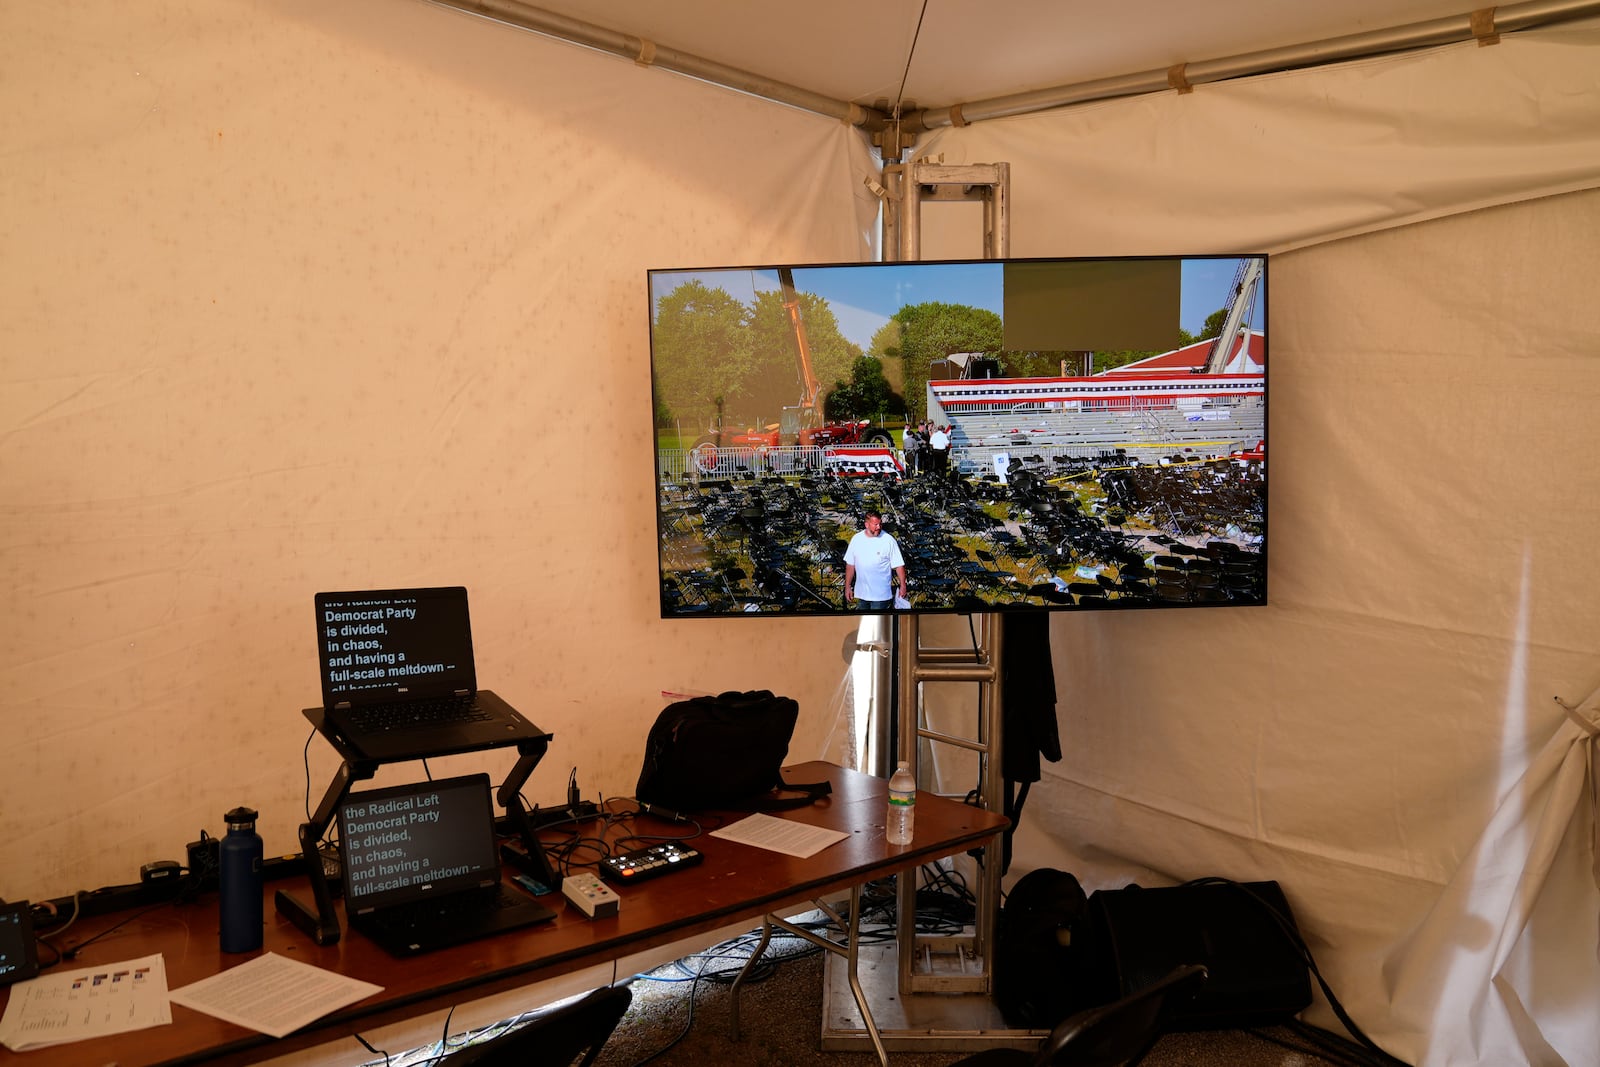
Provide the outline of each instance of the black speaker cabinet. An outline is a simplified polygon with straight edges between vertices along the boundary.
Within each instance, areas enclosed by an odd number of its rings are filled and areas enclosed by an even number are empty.
[[[1311,1000],[1310,971],[1300,949],[1283,928],[1294,929],[1292,914],[1277,882],[1223,883],[1097,891],[1088,898],[1097,975],[1109,985],[1099,993],[1105,1001],[1117,999],[1158,980],[1178,965],[1204,963],[1210,974],[1193,1000],[1175,1011],[1170,1024],[1174,1030],[1237,1028],[1284,1022],[1306,1008]]]

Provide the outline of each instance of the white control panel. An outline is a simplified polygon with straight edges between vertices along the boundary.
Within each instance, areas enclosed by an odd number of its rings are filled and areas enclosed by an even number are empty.
[[[592,919],[608,918],[617,915],[620,909],[620,897],[593,873],[580,873],[564,877],[562,888],[565,897]]]

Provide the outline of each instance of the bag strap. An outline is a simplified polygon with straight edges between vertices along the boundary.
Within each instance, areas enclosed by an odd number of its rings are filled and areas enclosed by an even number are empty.
[[[822,798],[831,795],[832,789],[831,782],[825,780],[820,782],[810,783],[789,783],[781,782],[769,793],[758,799],[752,806],[754,810],[766,812],[786,810],[808,806]],[[773,795],[780,793],[801,793],[794,797],[780,797]]]

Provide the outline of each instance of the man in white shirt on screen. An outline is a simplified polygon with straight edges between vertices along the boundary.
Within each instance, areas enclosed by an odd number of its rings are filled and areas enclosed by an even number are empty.
[[[951,441],[948,426],[935,426],[929,436],[929,448],[932,460],[933,473],[948,477]]]
[[[893,609],[895,596],[907,599],[907,583],[904,559],[894,537],[882,531],[882,517],[877,511],[867,511],[864,517],[864,528],[853,536],[843,557],[846,565],[844,588],[846,602],[856,598],[858,610],[869,612],[885,612]]]

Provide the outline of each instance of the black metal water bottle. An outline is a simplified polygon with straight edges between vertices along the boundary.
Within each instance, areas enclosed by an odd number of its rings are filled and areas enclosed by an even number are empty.
[[[263,911],[263,841],[256,831],[257,811],[239,806],[225,813],[227,832],[219,845],[220,946],[223,952],[245,952],[259,949],[263,943],[264,920]]]

